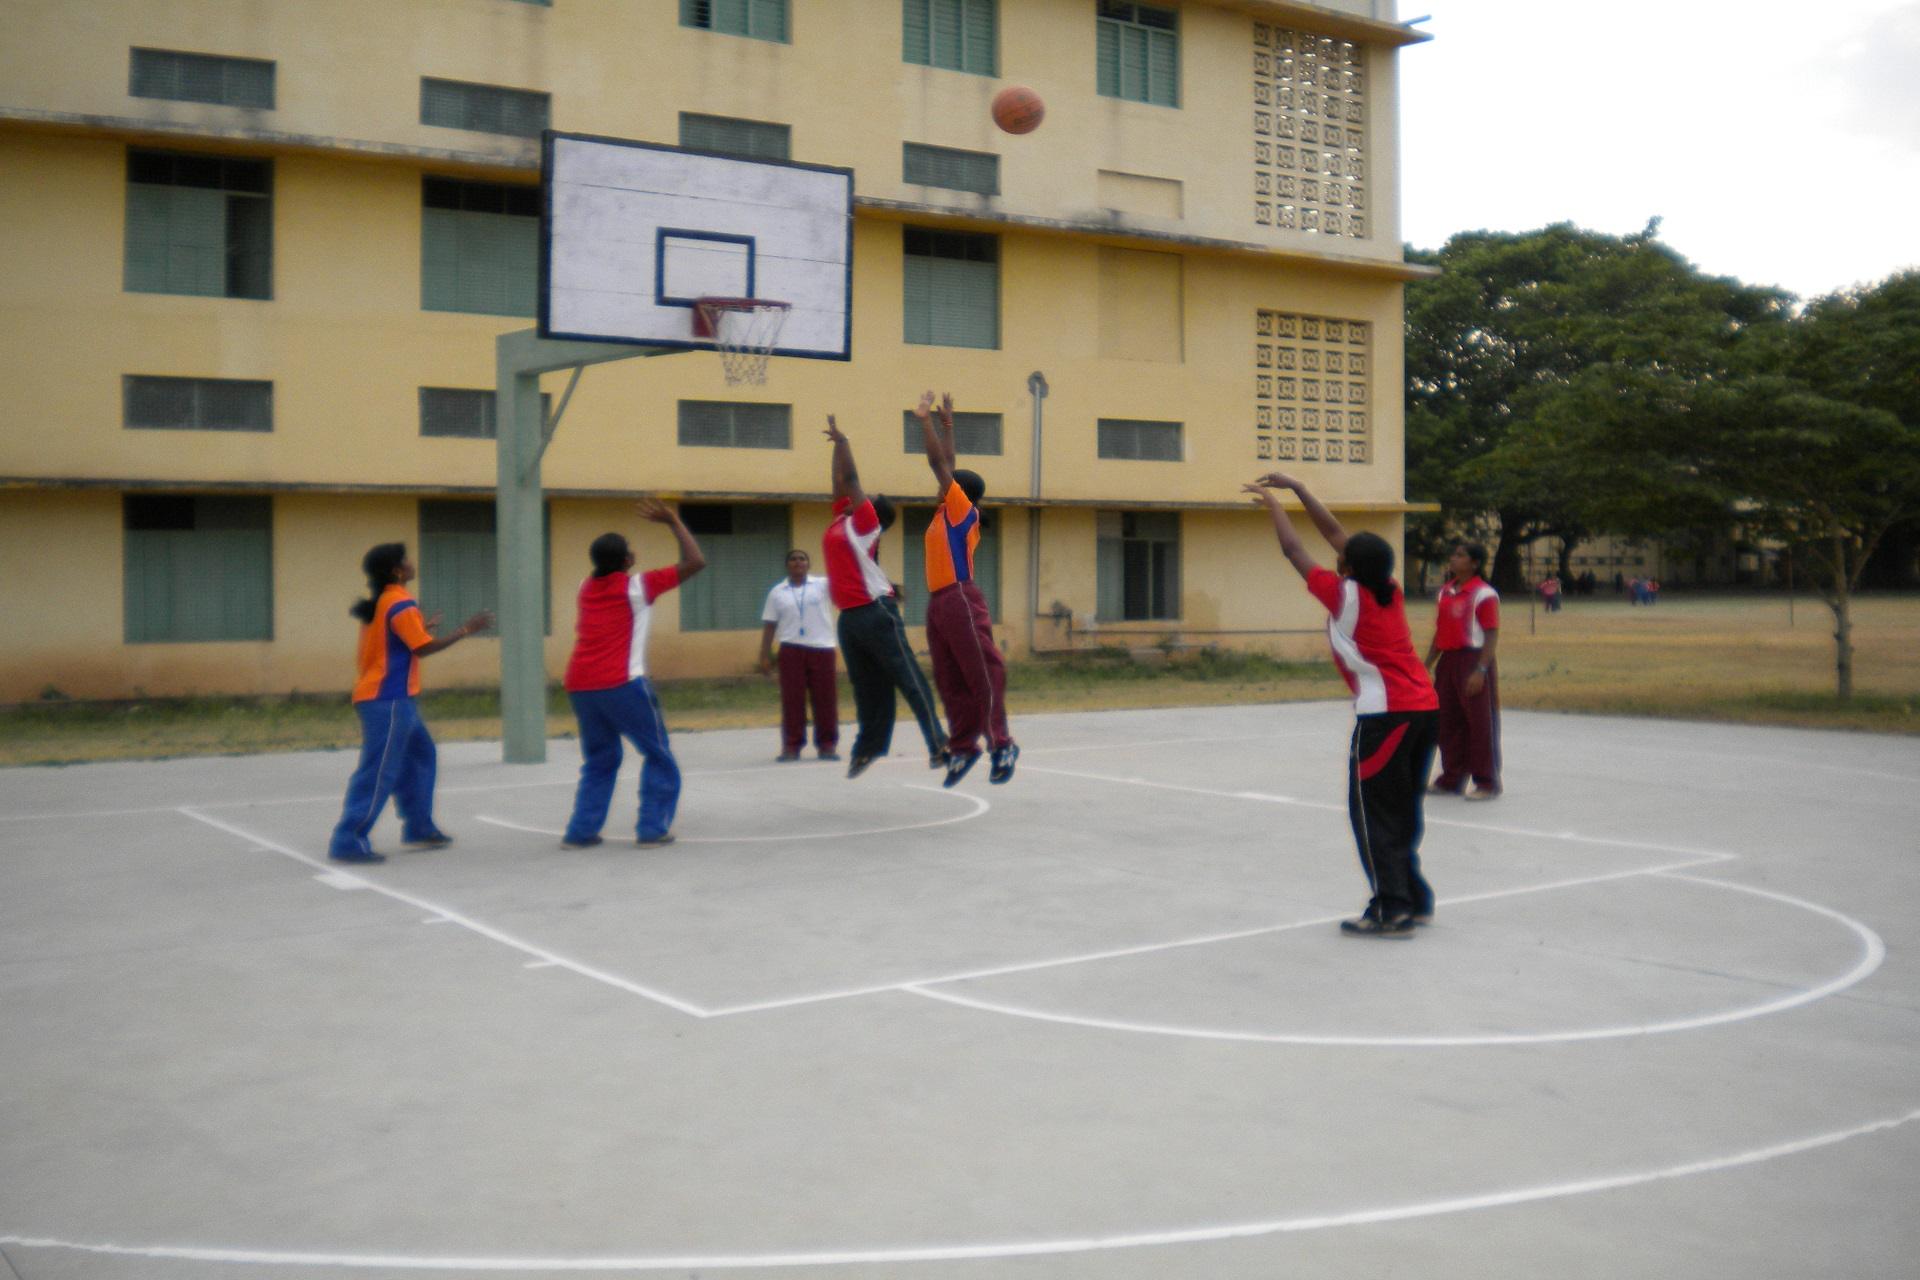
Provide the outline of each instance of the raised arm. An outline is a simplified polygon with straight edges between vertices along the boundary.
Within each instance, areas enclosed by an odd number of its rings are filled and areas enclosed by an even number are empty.
[[[947,396],[943,403],[941,424],[936,426],[932,414],[934,399],[932,391],[923,392],[914,412],[922,428],[926,455],[939,487],[938,497],[943,498],[952,485],[955,456],[952,441],[951,396]]]
[[[1259,483],[1270,488],[1292,490],[1298,497],[1321,536],[1337,554],[1344,552],[1348,535],[1338,521],[1319,499],[1312,494],[1301,481],[1282,473],[1275,472],[1263,477]]]
[[[865,500],[854,461],[849,439],[838,429],[834,415],[829,415],[827,428],[824,433],[833,444],[831,475],[834,500],[846,499],[854,507],[860,506]]]
[[[1306,549],[1286,512],[1281,505],[1278,490],[1266,483],[1272,477],[1266,477],[1259,481],[1243,485],[1243,491],[1253,495],[1254,501],[1265,506],[1284,555],[1304,580],[1318,567]]]
[[[680,552],[680,559],[677,565],[678,581],[683,584],[706,567],[706,562],[697,541],[683,523],[677,511],[654,499],[643,499],[635,507],[642,518],[652,522],[667,525],[676,538]]]

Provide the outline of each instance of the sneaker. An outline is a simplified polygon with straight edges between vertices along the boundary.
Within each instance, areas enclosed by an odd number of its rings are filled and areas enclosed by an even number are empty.
[[[1404,939],[1413,936],[1415,925],[1413,916],[1409,914],[1398,914],[1381,920],[1369,913],[1364,913],[1360,916],[1340,923],[1341,933],[1351,936]]]
[[[952,788],[960,781],[981,757],[982,752],[975,750],[970,752],[949,755],[946,775],[942,784],[944,788]]]
[[[1005,746],[992,751],[989,782],[993,784],[1003,784],[1010,780],[1013,775],[1017,759],[1020,753],[1018,745],[1014,743],[1009,743]]]
[[[383,863],[387,861],[386,856],[375,852],[370,852],[329,853],[329,859],[336,862],[360,864],[372,864]]]
[[[580,850],[600,846],[603,842],[603,837],[596,835],[582,838],[563,838],[559,847],[564,850]]]
[[[1497,786],[1489,788],[1476,784],[1469,787],[1464,794],[1464,799],[1468,801],[1490,801],[1502,795],[1502,789]]]
[[[830,750],[822,750],[817,753],[818,760],[823,761],[836,762],[841,759],[840,755],[836,751]]]
[[[1427,794],[1438,796],[1457,796],[1461,794],[1461,788],[1457,786],[1450,787],[1436,781],[1427,787]]]
[[[675,836],[669,832],[650,839],[646,838],[637,839],[636,843],[639,848],[654,848],[674,844]]]
[[[1434,912],[1430,909],[1425,911],[1416,911],[1409,917],[1414,926],[1422,927],[1430,926],[1434,921]]]
[[[944,750],[931,752],[929,758],[929,768],[936,770],[946,769],[950,761],[949,753]]]
[[[776,762],[781,763],[796,762],[802,758],[798,752],[783,752],[776,757]]]
[[[873,756],[855,753],[851,759],[846,777],[850,780],[858,777],[870,767],[874,760]]]
[[[427,850],[447,847],[453,843],[453,838],[445,833],[437,831],[430,836],[419,839],[402,839],[403,846],[410,849]]]

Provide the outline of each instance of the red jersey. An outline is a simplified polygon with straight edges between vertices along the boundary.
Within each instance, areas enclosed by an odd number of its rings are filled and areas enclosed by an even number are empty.
[[[680,582],[677,565],[638,574],[616,573],[587,578],[578,595],[575,646],[565,673],[564,685],[569,692],[586,692],[618,687],[645,675],[645,651],[652,602]]]
[[[1404,610],[1404,597],[1396,584],[1390,603],[1383,606],[1355,580],[1316,566],[1306,580],[1307,589],[1329,612],[1328,634],[1334,660],[1354,695],[1356,714],[1437,710],[1439,703],[1429,675],[1414,648]]]
[[[879,518],[870,499],[853,508],[850,499],[840,498],[833,505],[833,518],[823,538],[823,550],[831,598],[836,608],[844,611],[869,604],[892,594],[892,584],[878,566],[875,556],[881,533]]]
[[[1499,597],[1494,588],[1476,575],[1463,584],[1445,583],[1439,592],[1434,645],[1441,652],[1465,649],[1478,650],[1485,646],[1485,632],[1499,629]]]

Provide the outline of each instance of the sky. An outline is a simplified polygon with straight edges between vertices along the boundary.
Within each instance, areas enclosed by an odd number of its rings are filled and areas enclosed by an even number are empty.
[[[1404,240],[1434,250],[1462,229],[1525,231],[1563,220],[1616,235],[1635,232],[1659,216],[1662,241],[1706,271],[1814,297],[1920,265],[1920,0],[1746,0],[1607,0],[1398,0],[1401,22],[1432,15],[1416,27],[1434,39],[1400,51]]]

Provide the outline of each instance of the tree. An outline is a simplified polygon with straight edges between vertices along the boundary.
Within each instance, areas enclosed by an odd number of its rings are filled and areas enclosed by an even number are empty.
[[[1777,322],[1785,315],[1785,295],[1702,274],[1657,240],[1657,219],[1635,236],[1615,237],[1560,224],[1530,233],[1463,233],[1436,254],[1409,253],[1409,258],[1441,267],[1441,277],[1410,285],[1407,302],[1409,492],[1440,501],[1450,526],[1488,522],[1494,544],[1492,578],[1503,590],[1519,587],[1520,547],[1543,534],[1575,543],[1595,529],[1596,491],[1631,496],[1657,480],[1678,479],[1663,452],[1635,448],[1632,441],[1650,434],[1661,440],[1694,386],[1725,376],[1734,346],[1748,328]]]
[[[1868,561],[1891,528],[1920,514],[1920,273],[1905,273],[1870,289],[1833,295],[1813,303],[1799,320],[1754,347],[1749,374],[1699,397],[1691,455],[1703,480],[1718,487],[1728,500],[1730,512],[1751,527],[1803,550],[1820,593],[1835,618],[1836,696],[1845,701],[1853,692],[1852,600]]]

